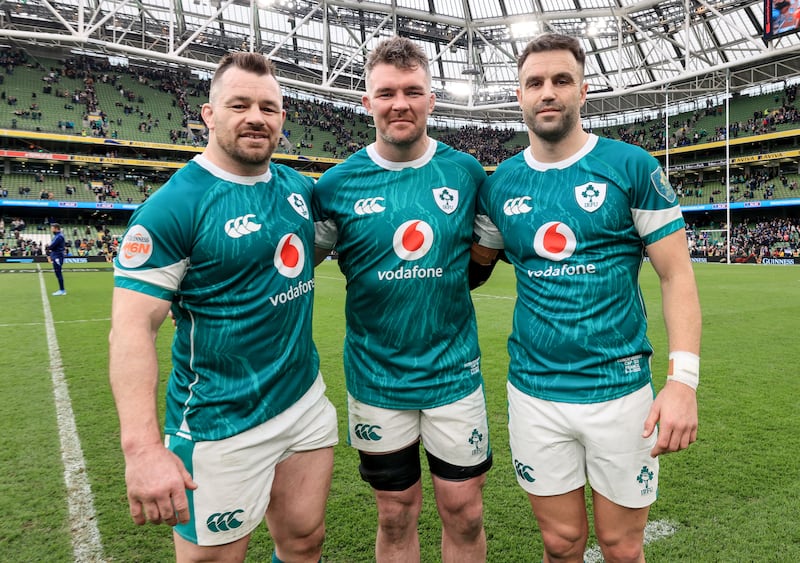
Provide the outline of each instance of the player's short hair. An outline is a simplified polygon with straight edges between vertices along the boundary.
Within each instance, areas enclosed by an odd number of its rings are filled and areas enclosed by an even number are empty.
[[[585,64],[585,52],[576,38],[566,35],[554,33],[547,33],[538,36],[529,42],[518,58],[517,63],[519,72],[530,54],[560,50],[565,50],[571,52],[583,72]]]
[[[234,67],[261,76],[268,75],[275,76],[275,67],[271,60],[259,53],[245,52],[229,52],[221,58],[210,84],[209,93],[209,100],[212,101],[216,93],[216,88],[223,74],[229,69]]]
[[[50,224],[51,228],[54,227],[59,229],[59,230],[61,229],[61,225],[59,223],[55,222],[51,223]]]
[[[425,72],[429,84],[431,77],[428,57],[422,48],[407,38],[398,36],[394,36],[380,42],[368,55],[365,65],[365,75],[368,89],[369,87],[371,73],[375,66],[382,64],[389,64],[404,70],[415,70],[421,67]]]

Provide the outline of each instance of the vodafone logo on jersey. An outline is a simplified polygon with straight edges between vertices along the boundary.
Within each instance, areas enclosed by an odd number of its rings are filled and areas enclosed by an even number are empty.
[[[434,237],[432,229],[429,224],[421,220],[411,220],[402,224],[395,232],[393,239],[393,248],[398,257],[404,260],[410,261],[419,259],[426,255],[432,246]]]
[[[534,238],[534,250],[540,257],[555,261],[562,261],[572,256],[577,246],[577,242],[575,234],[569,226],[562,222],[554,221],[543,224],[537,231]]]
[[[150,233],[142,226],[137,224],[129,228],[124,237],[119,249],[118,256],[119,263],[124,267],[129,268],[134,268],[144,265],[152,255],[153,251],[153,242]]]
[[[282,275],[288,278],[295,278],[302,272],[305,264],[306,256],[305,248],[301,239],[293,232],[282,237],[276,249],[274,257],[274,265]]]

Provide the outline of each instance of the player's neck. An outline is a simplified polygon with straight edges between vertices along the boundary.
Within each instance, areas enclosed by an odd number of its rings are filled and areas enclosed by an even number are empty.
[[[588,140],[589,134],[581,128],[576,128],[561,140],[554,142],[550,142],[543,139],[529,131],[529,137],[531,144],[531,150],[532,154],[537,161],[545,163],[553,163],[562,161],[568,159],[582,149]]]

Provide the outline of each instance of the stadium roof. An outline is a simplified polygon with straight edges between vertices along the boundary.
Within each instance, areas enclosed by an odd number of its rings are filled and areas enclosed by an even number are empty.
[[[437,113],[479,120],[517,119],[515,58],[530,37],[542,31],[556,31],[579,37],[587,52],[586,77],[591,89],[584,116],[642,112],[685,100],[800,77],[800,35],[790,34],[765,42],[763,0],[191,0],[0,0],[0,41],[13,45],[76,50],[126,57],[131,64],[154,61],[209,70],[227,50],[254,50],[270,55],[277,63],[283,85],[337,99],[357,100],[363,88],[363,66],[366,53],[381,39],[396,33],[408,36],[423,45],[432,61],[433,85],[438,97]]]

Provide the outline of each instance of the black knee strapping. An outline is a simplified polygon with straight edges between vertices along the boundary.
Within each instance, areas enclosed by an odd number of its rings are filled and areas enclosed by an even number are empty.
[[[426,450],[426,453],[431,473],[442,479],[453,481],[462,481],[476,477],[488,472],[492,465],[493,461],[491,452],[486,460],[474,466],[464,467],[451,464],[433,455]]]
[[[401,450],[386,454],[367,454],[363,452],[359,452],[361,462],[359,466],[359,471],[363,480],[367,482],[375,489],[385,491],[399,491],[406,490],[421,478],[421,467],[419,455],[419,443],[417,442]]]

